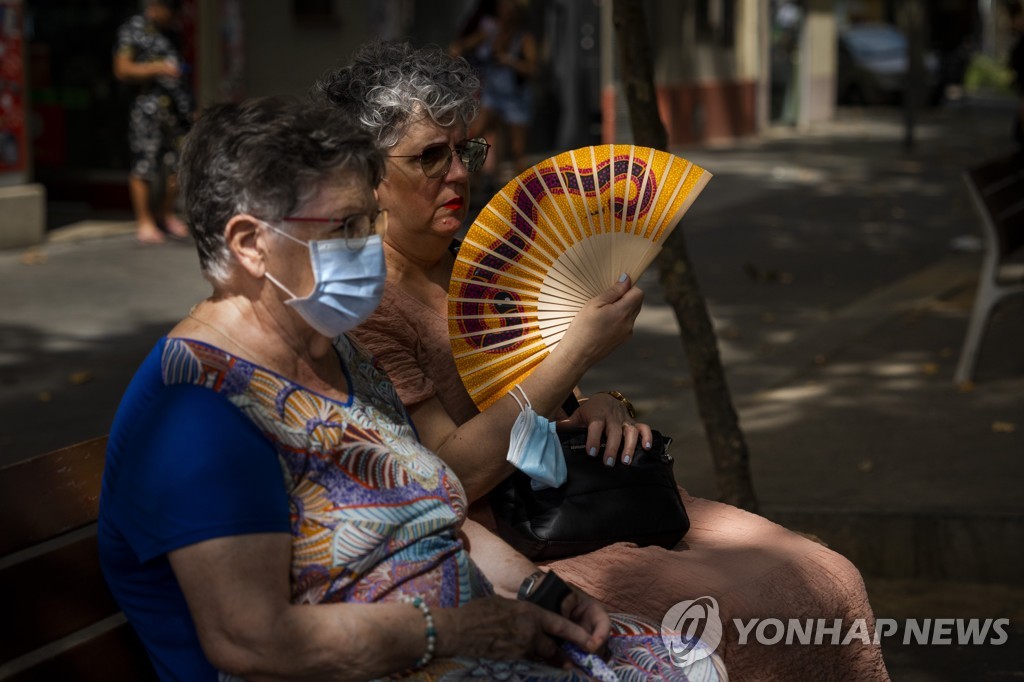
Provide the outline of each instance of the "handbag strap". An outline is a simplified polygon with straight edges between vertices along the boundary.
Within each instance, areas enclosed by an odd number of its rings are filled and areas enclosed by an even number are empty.
[[[579,407],[580,405],[574,393],[570,393],[562,405],[562,408],[565,412],[567,416],[571,416]]]

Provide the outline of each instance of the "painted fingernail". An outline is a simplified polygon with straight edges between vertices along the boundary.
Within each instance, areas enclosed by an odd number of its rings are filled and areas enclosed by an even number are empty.
[[[591,457],[595,457],[597,454],[597,448],[595,447],[591,447],[588,452],[588,453]]]
[[[614,464],[614,458],[612,457],[608,457],[605,462],[606,465],[610,467],[615,465]]]
[[[618,280],[620,283],[623,282],[627,281],[628,277],[627,273],[623,272],[620,276]]]
[[[652,446],[652,443],[648,441],[644,443],[644,448],[649,450]]]
[[[623,455],[622,459],[623,463],[628,465],[630,463],[631,459],[629,455]]]

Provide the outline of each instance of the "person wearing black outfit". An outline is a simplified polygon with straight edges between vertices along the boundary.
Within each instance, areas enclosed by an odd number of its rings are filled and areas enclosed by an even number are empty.
[[[165,242],[164,231],[176,237],[187,237],[189,228],[175,214],[176,179],[175,172],[178,148],[191,123],[194,104],[184,76],[184,65],[170,34],[179,9],[176,0],[146,0],[143,13],[132,17],[119,28],[114,55],[113,70],[116,78],[137,88],[130,114],[128,135],[132,161],[129,179],[130,196],[137,223],[137,240],[144,244]],[[155,216],[150,206],[156,184],[162,177],[166,186],[155,194],[162,197],[160,209]]]

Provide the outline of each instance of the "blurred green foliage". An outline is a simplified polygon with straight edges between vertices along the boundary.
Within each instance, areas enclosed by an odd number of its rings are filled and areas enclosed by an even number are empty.
[[[980,53],[973,55],[967,66],[964,77],[964,86],[967,91],[974,91],[978,90],[993,91],[1011,94],[1014,75],[1011,69],[1004,63],[989,56]]]

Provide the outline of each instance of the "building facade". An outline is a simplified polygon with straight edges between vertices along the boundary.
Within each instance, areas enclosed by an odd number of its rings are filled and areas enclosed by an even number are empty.
[[[651,43],[659,107],[672,145],[703,143],[753,135],[774,124],[804,128],[835,116],[837,33],[848,20],[896,21],[896,0],[643,0]],[[127,207],[128,152],[125,134],[131,89],[115,81],[110,70],[116,26],[139,9],[139,0],[80,0],[74,3],[54,3],[43,0],[0,0],[0,6],[17,7],[24,19],[22,80],[24,150],[18,177],[0,172],[0,184],[41,182],[55,201],[87,202],[95,208]],[[327,69],[346,61],[358,44],[374,36],[448,45],[481,0],[295,0],[263,3],[252,0],[184,0],[180,42],[199,104],[283,92],[301,94]],[[531,26],[541,45],[541,71],[533,81],[536,95],[531,147],[538,152],[630,139],[628,118],[619,83],[611,0],[522,0],[529,8]],[[932,41],[957,46],[978,32],[978,3],[968,0],[944,0],[928,4]]]

